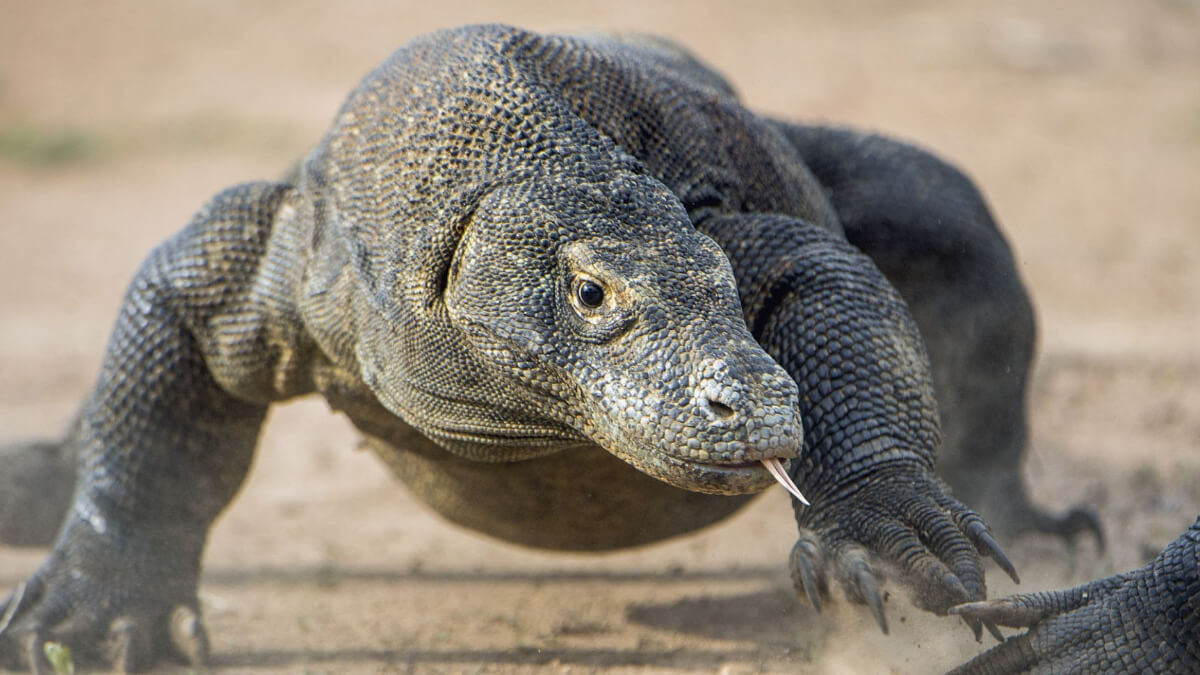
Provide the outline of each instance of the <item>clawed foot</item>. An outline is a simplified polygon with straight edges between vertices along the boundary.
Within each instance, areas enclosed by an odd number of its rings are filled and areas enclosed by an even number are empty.
[[[56,644],[68,646],[72,659],[85,663],[105,663],[118,672],[134,672],[146,669],[162,657],[173,658],[194,666],[202,666],[208,658],[208,638],[195,606],[177,605],[165,617],[154,611],[132,610],[109,621],[106,629],[98,618],[88,611],[68,616],[53,601],[45,602],[43,585],[35,580],[20,585],[0,609],[0,665],[10,669],[26,669],[35,674],[58,672],[50,662],[48,645]],[[159,648],[168,644],[169,650]]]
[[[1040,509],[1033,509],[1029,517],[1023,520],[1025,531],[1032,531],[1055,535],[1064,541],[1069,547],[1073,547],[1076,540],[1082,534],[1090,534],[1094,539],[1098,551],[1103,552],[1106,547],[1106,540],[1099,516],[1092,508],[1081,505],[1075,505],[1062,514],[1054,515]]]
[[[95,538],[77,537],[61,550],[57,549],[32,578],[18,586],[7,600],[0,604],[0,668],[21,669],[37,673],[54,672],[47,656],[47,645],[54,642],[69,648],[73,661],[82,664],[106,664],[121,672],[144,670],[164,658],[201,666],[208,657],[208,639],[199,614],[195,591],[196,583],[195,564],[173,555],[151,556],[97,547]],[[142,561],[163,560],[163,565],[141,565]]]
[[[1020,581],[1014,568],[979,515],[948,495],[942,483],[924,476],[879,476],[851,498],[833,502],[814,501],[814,506],[799,513],[803,528],[789,560],[794,584],[818,611],[829,596],[830,576],[836,578],[850,600],[868,605],[882,632],[889,632],[884,603],[882,568],[872,561],[881,561],[897,571],[902,582],[912,590],[914,602],[921,608],[940,614],[961,603],[982,600],[986,595],[981,555],[990,556],[1015,581]],[[963,616],[979,640],[984,627],[999,638],[999,631],[990,620]]]
[[[964,675],[1019,673],[1032,670],[1040,672],[1200,672],[1200,557],[1196,554],[1200,543],[1200,519],[1146,567],[1064,590],[1022,594],[995,600],[970,602],[950,608],[949,612],[969,619],[1028,629],[1025,633],[1011,637],[952,672]]]
[[[1127,577],[1120,575],[1097,582],[1062,591],[1015,595],[1007,598],[966,603],[950,608],[949,613],[980,621],[989,621],[1009,627],[1035,627],[1026,633],[1010,638],[952,672],[964,675],[990,673],[1019,673],[1035,668],[1076,672],[1100,672],[1108,669],[1092,670],[1098,663],[1096,659],[1105,648],[1105,643],[1120,641],[1120,636],[1110,635],[1109,614],[1105,607],[1105,598],[1128,581]]]

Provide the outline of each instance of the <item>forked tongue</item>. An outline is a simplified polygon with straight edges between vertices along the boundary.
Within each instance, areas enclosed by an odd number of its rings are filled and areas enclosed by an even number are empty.
[[[806,506],[810,505],[809,501],[805,498],[786,471],[782,464],[778,458],[768,458],[760,461],[764,466],[779,483],[793,496]]]

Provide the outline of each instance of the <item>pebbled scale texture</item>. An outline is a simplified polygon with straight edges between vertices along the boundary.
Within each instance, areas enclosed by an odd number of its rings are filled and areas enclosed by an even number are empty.
[[[1016,576],[981,517],[953,497],[935,473],[942,374],[974,372],[938,335],[976,335],[968,313],[937,313],[929,308],[976,306],[951,283],[936,287],[937,303],[911,291],[866,241],[897,227],[918,256],[979,223],[941,218],[934,199],[914,210],[916,191],[881,187],[878,176],[923,180],[949,169],[912,147],[859,133],[766,120],[741,107],[726,82],[681,49],[652,37],[546,37],[506,26],[472,26],[420,37],[400,49],[355,88],[324,138],[284,182],[242,184],[216,196],[185,229],[152,252],[131,283],[95,388],[62,442],[11,450],[34,477],[74,455],[77,487],[66,515],[46,562],[0,606],[0,665],[44,670],[43,642],[65,641],[81,659],[137,671],[165,657],[202,664],[209,650],[195,593],[207,529],[236,493],[246,473],[266,410],[275,401],[316,392],[353,421],[402,482],[448,519],[509,541],[546,548],[604,551],[688,533],[730,515],[773,482],[760,460],[779,457],[814,505],[795,508],[800,533],[789,564],[797,587],[819,609],[837,579],[850,599],[867,604],[885,632],[884,572],[897,575],[922,606],[937,612],[986,597],[982,553]],[[963,391],[964,405],[946,428],[987,448],[996,438],[970,435],[994,410],[984,393]],[[950,202],[983,203],[966,178],[938,185]],[[1018,424],[1002,455],[1012,477],[1024,436]],[[1031,352],[1016,343],[998,355],[1023,374]],[[1019,279],[993,292],[1028,307]],[[828,155],[875,174],[846,178]],[[1019,418],[1023,379],[1004,394]],[[977,633],[993,619],[963,613]],[[1009,275],[1010,257],[992,260]]]

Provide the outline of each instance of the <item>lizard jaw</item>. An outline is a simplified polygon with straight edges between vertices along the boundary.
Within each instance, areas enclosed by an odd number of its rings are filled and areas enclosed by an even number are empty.
[[[769,488],[773,482],[783,483],[768,466],[773,463],[782,470],[791,457],[772,457],[725,463],[707,462],[658,454],[656,460],[648,465],[632,457],[621,457],[643,472],[680,488],[696,492],[731,495],[757,493]],[[800,499],[807,505],[801,494]],[[799,493],[798,488],[792,495]]]
[[[735,464],[707,465],[727,472],[736,471],[755,471],[764,469],[790,494],[806,506],[811,505],[790,476],[784,463],[788,458],[770,457],[755,461],[743,462]]]

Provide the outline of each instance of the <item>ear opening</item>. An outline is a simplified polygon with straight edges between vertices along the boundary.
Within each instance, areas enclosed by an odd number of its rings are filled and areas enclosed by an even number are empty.
[[[448,264],[441,270],[437,280],[438,285],[436,294],[444,303],[447,291],[456,284],[461,270],[463,253],[468,243],[469,233],[469,228],[466,222],[469,217],[458,228],[457,241]]]
[[[467,209],[455,218],[446,237],[447,244],[442,245],[449,250],[439,255],[431,256],[429,261],[436,265],[431,282],[431,293],[425,298],[426,310],[439,303],[445,305],[446,293],[455,285],[461,266],[461,258],[475,213],[480,199],[473,199]]]

